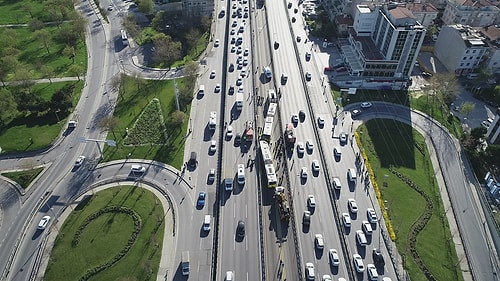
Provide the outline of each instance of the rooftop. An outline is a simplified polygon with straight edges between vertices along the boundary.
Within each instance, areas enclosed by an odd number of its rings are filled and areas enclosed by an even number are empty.
[[[423,13],[428,12],[430,13],[435,12],[437,13],[438,11],[436,7],[430,3],[410,3],[412,4],[408,4],[407,8],[411,10],[414,13]]]
[[[416,19],[416,18],[410,10],[404,7],[397,6],[397,7],[390,9],[388,9],[388,11],[392,16],[395,20],[409,18]]]

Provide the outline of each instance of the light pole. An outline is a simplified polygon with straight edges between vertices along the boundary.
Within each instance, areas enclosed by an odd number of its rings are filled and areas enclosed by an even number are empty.
[[[102,155],[102,150],[99,144],[100,142],[105,143],[110,146],[115,147],[116,145],[116,141],[114,140],[102,140],[92,139],[88,139],[82,136],[83,137],[78,137],[78,141],[81,143],[86,143],[87,141],[91,141],[95,142],[98,148],[100,155],[100,159],[102,159],[103,153]]]

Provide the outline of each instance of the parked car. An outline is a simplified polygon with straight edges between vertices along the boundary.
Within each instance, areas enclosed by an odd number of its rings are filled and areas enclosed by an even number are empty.
[[[362,102],[360,106],[362,107],[360,108],[368,108],[372,107],[372,103],[370,102]]]

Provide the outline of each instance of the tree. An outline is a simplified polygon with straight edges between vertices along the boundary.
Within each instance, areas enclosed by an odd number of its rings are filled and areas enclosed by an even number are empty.
[[[139,2],[138,9],[139,11],[145,14],[152,14],[154,10],[155,6],[153,1],[151,0],[142,0]]]
[[[0,45],[4,47],[4,48],[8,47],[12,47],[17,48],[18,44],[18,40],[17,39],[18,37],[17,32],[15,29],[9,28],[5,28],[0,36]]]
[[[189,49],[195,48],[195,51],[197,54],[196,45],[197,47],[197,43],[201,36],[201,32],[196,28],[191,28],[186,34],[185,36],[186,42],[188,46]]]
[[[110,83],[111,89],[118,92],[120,94],[123,92],[121,91],[124,85],[124,80],[121,73],[119,73],[114,76],[113,77]]]
[[[181,58],[181,50],[182,46],[180,42],[174,42],[170,36],[165,35],[161,35],[154,38],[154,45],[156,51],[154,55],[154,60],[159,63],[164,63],[168,66],[172,65],[172,63]]]
[[[192,100],[193,98],[193,91],[192,87],[184,87],[179,90],[179,105],[182,111]]]
[[[86,38],[84,38],[87,25],[87,22],[85,18],[79,13],[76,13],[71,16],[72,28],[76,35],[83,41]]]
[[[186,84],[192,84],[194,85],[198,76],[199,68],[199,64],[193,61],[191,61],[187,63],[186,64],[183,69],[183,73],[186,80]]]
[[[76,52],[74,47],[67,44],[63,50],[63,55],[68,56],[68,58],[72,59],[72,63],[74,63],[75,62]]]
[[[63,115],[67,115],[69,112],[69,110],[72,106],[72,99],[73,91],[75,86],[73,85],[68,85],[57,91],[52,95],[50,103],[50,108],[55,111],[60,111]]]
[[[42,65],[40,68],[40,73],[41,71],[42,78],[47,79],[49,79],[49,81],[52,85],[52,81],[51,80],[54,75],[54,71],[53,71],[52,67],[46,65]]]
[[[430,81],[431,87],[437,94],[437,96],[441,102],[449,105],[455,100],[459,92],[459,88],[458,81],[454,73],[446,73],[442,74],[436,74],[432,77]]]
[[[208,32],[211,26],[211,21],[210,17],[205,16],[201,18],[201,24],[203,28],[204,33],[205,32]]]
[[[44,23],[38,19],[34,18],[36,19],[32,19],[28,24],[28,27],[30,31],[34,31],[42,29],[44,27]]]
[[[180,127],[184,122],[186,118],[186,114],[184,112],[176,110],[177,111],[172,112],[170,118],[170,122],[173,127]]]
[[[3,126],[7,124],[11,121],[17,116],[18,112],[17,108],[17,104],[12,94],[8,89],[4,88],[0,88],[0,126]]]
[[[137,88],[137,92],[140,93],[143,86],[146,84],[144,79],[141,78],[139,73],[137,72],[135,72],[132,77],[132,81],[134,85],[135,84]]]
[[[80,78],[83,74],[84,68],[80,65],[76,64],[72,64],[69,68],[68,71],[70,74],[78,77],[78,80],[81,80],[81,78]]]
[[[42,30],[37,30],[34,32],[35,38],[37,38],[45,48],[48,53],[49,55],[50,53],[50,51],[49,46],[51,42],[51,37],[49,31],[45,29],[40,29]]]
[[[25,90],[29,92],[31,92],[31,87],[35,84],[33,80],[32,81],[32,76],[33,76],[28,69],[24,68],[22,68],[16,72],[15,78],[19,83],[20,86]]]
[[[114,131],[115,129],[119,128],[120,123],[119,119],[113,116],[105,116],[100,120],[98,125],[100,129],[111,130],[114,138],[116,140],[117,138]]]
[[[466,116],[467,117],[474,111],[475,107],[475,103],[471,102],[463,102],[460,108],[460,113]]]
[[[29,13],[31,18],[33,19],[34,17],[34,10],[32,4],[29,2],[25,2],[24,6],[23,4],[23,9]]]
[[[20,64],[20,63],[17,58],[18,57],[10,56],[6,56],[2,58],[0,64],[0,68],[1,68],[5,69],[7,73],[16,73],[19,68]]]

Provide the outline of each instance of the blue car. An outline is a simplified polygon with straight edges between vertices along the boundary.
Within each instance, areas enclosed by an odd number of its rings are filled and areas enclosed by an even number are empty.
[[[200,191],[198,198],[197,205],[203,207],[205,205],[206,193],[202,191],[201,193]]]

